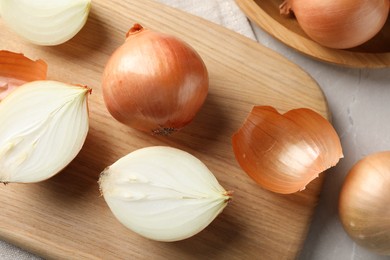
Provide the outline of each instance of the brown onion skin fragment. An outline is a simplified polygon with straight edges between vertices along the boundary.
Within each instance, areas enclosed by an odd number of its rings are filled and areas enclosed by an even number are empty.
[[[38,80],[45,80],[47,75],[47,64],[42,60],[38,60],[34,61],[26,57],[22,54],[9,51],[5,50],[0,50],[0,101],[6,97],[9,94],[17,87],[25,83]]]
[[[255,106],[240,129],[232,136],[232,144],[236,159],[243,170],[257,183],[264,188],[277,193],[288,194],[302,190],[323,171],[336,164],[342,156],[341,144],[336,132],[328,121],[315,112],[304,108],[291,110],[283,115],[279,113],[275,108],[267,106]]]

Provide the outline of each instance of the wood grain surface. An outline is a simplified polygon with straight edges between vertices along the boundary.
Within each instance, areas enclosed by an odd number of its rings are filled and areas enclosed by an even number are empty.
[[[294,17],[286,17],[279,14],[279,5],[283,3],[283,0],[235,0],[239,6],[253,22],[280,41],[298,51],[315,59],[323,61],[348,67],[361,68],[379,68],[390,67],[390,19],[388,19],[385,25],[379,33],[374,38],[362,45],[352,49],[342,50],[333,49],[321,46],[309,38],[300,27],[297,21]]]
[[[2,206],[0,217],[0,238],[49,259],[292,259],[296,258],[303,244],[320,193],[323,176],[311,183],[305,191],[291,195],[281,195],[266,191],[255,184],[239,167],[235,160],[231,146],[231,136],[242,124],[253,105],[272,105],[282,112],[299,107],[308,107],[329,118],[327,104],[322,91],[309,75],[278,54],[240,35],[196,17],[151,1],[112,1],[94,0],[90,16],[86,25],[79,34],[67,43],[54,47],[33,46],[10,31],[0,22],[0,48],[22,53],[31,58],[43,58],[48,64],[48,78],[66,82],[86,84],[94,90],[89,98],[90,118],[90,130],[84,147],[72,163],[56,176],[44,182],[33,184],[10,184],[0,187],[0,202]],[[176,147],[192,153],[206,164],[225,188],[234,191],[234,198],[222,214],[201,233],[184,241],[169,243],[150,241],[135,234],[120,224],[114,217],[99,192],[97,182],[100,172],[106,167],[133,150],[151,145],[167,145]],[[101,93],[101,74],[110,54],[124,41],[126,32],[135,22],[141,23],[144,27],[175,35],[192,45],[204,59],[210,75],[210,89],[208,98],[194,121],[180,132],[170,137],[157,137],[136,131],[115,121],[106,110]]]

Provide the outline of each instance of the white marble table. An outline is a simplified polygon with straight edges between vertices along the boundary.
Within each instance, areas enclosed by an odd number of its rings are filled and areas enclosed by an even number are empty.
[[[379,256],[364,249],[354,243],[344,231],[339,220],[337,207],[339,194],[344,178],[353,165],[359,160],[365,156],[372,153],[385,150],[390,150],[390,68],[384,69],[351,69],[328,64],[311,59],[300,54],[280,43],[252,24],[257,40],[262,44],[280,53],[309,73],[318,83],[324,92],[327,99],[332,116],[332,122],[341,139],[344,157],[335,167],[330,169],[327,174],[318,207],[302,252],[299,259],[306,260],[379,260],[390,259],[390,256]]]
[[[306,260],[343,260],[347,259],[362,260],[379,260],[390,259],[390,257],[376,255],[354,244],[344,231],[338,218],[337,205],[339,192],[344,178],[353,164],[363,157],[371,153],[384,150],[390,150],[390,69],[353,69],[336,66],[317,61],[302,55],[282,44],[253,24],[249,23],[232,0],[159,0],[161,2],[205,18],[234,30],[276,51],[295,63],[310,74],[318,83],[324,92],[328,102],[333,119],[333,124],[341,138],[345,158],[335,167],[328,171],[318,207],[305,244],[299,259]],[[0,242],[0,259],[40,259],[33,255],[5,242]]]

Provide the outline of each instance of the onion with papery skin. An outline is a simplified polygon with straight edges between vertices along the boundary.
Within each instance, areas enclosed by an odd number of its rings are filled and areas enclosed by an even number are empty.
[[[278,193],[287,194],[303,190],[306,186],[322,172],[335,165],[343,155],[339,137],[330,123],[318,113],[306,108],[294,109],[282,115],[275,108],[267,106],[255,106],[240,129],[232,136],[232,143],[235,156],[242,169],[257,183],[265,189]]]
[[[180,129],[192,121],[206,99],[208,91],[208,74],[205,64],[197,52],[190,46],[181,40],[175,37],[145,29],[140,24],[135,24],[128,32],[125,43],[116,50],[110,58],[104,70],[102,83],[103,95],[107,109],[115,119],[136,129],[159,135],[167,135]]]
[[[17,87],[27,82],[38,80],[42,80],[46,79],[47,71],[47,64],[42,60],[33,61],[26,57],[22,54],[12,52],[4,50],[0,50],[0,101],[3,99]]]
[[[287,0],[280,6],[281,14],[287,14],[293,12],[299,24],[305,33],[312,39],[322,45],[330,48],[343,49],[355,47],[364,43],[374,37],[383,27],[387,19],[389,12],[389,0],[296,0]]]
[[[360,245],[379,254],[390,255],[390,151],[386,151],[373,154],[366,157],[355,164],[347,175],[341,190],[339,202],[339,215],[344,228],[351,238]]]

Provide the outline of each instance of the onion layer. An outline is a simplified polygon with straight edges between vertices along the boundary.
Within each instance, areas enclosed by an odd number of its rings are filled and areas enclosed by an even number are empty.
[[[340,49],[350,48],[355,47],[367,41],[376,35],[383,27],[387,19],[389,11],[389,0],[293,0],[287,0],[280,6],[282,15],[288,13],[292,10],[300,26],[309,37],[323,46]]]
[[[208,74],[204,62],[194,49],[182,41],[172,36],[145,29],[137,23],[128,33],[125,43],[116,50],[110,58],[104,70],[102,84],[104,100],[108,110],[115,119],[134,128],[155,134],[165,135],[180,129],[191,122],[205,101],[208,91]]]
[[[380,254],[390,255],[390,159],[390,151],[372,154],[364,158],[354,165],[348,174],[343,185],[340,196],[339,205],[339,215],[344,228],[351,238],[360,245],[368,249]]]
[[[291,110],[281,116],[273,107],[265,106],[255,106],[240,129],[234,134],[232,140],[235,156],[242,169],[255,181],[264,188],[274,192],[286,194],[296,192],[305,189],[306,185],[316,178],[320,173],[336,164],[342,156],[342,150],[339,138],[336,132],[330,123],[324,118],[315,112],[309,109],[303,108]]]

